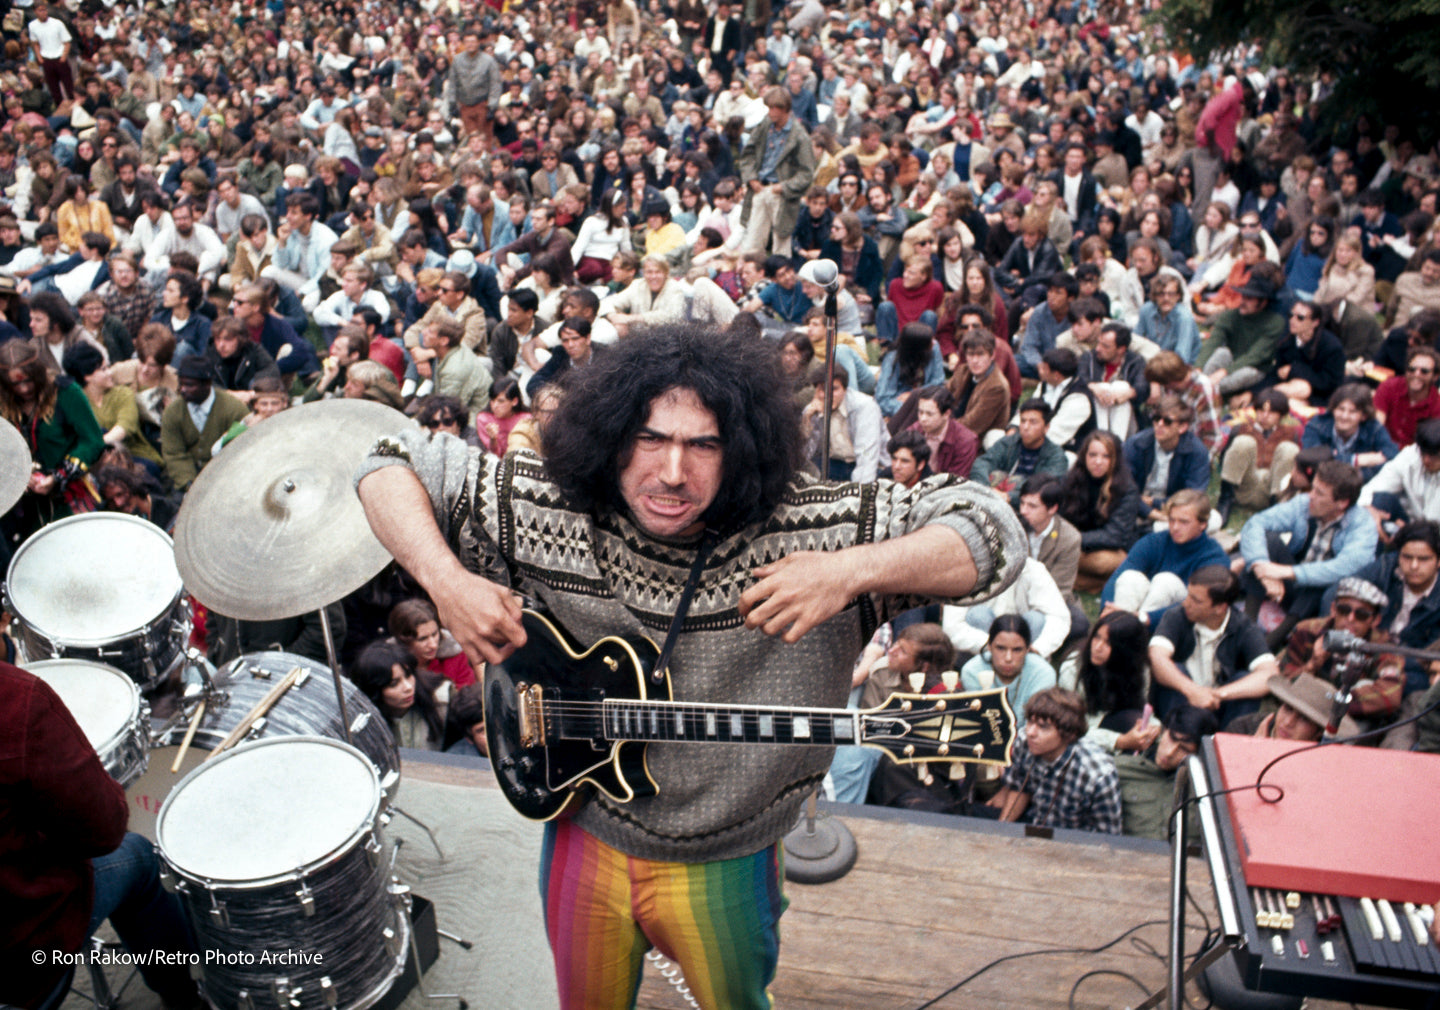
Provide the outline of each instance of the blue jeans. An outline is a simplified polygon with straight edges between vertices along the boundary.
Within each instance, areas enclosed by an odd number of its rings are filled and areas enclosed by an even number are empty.
[[[193,951],[194,947],[186,928],[179,899],[164,890],[159,881],[159,864],[153,844],[141,835],[129,831],[117,850],[94,860],[94,899],[88,933],[93,934],[108,917],[126,950],[133,953],[150,950],[169,952]],[[195,987],[186,966],[153,964],[139,969],[147,985],[166,1002],[182,1004],[195,1000]]]
[[[897,340],[899,331],[897,310],[893,302],[885,301],[876,306],[875,319],[877,337],[882,343],[893,344]],[[935,312],[927,310],[921,314],[918,321],[931,327],[932,332],[938,324],[938,318]]]

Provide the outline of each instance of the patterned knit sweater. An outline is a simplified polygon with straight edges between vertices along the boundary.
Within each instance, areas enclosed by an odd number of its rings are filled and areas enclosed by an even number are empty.
[[[940,474],[908,490],[893,482],[821,484],[799,476],[770,517],[718,542],[708,559],[669,668],[676,700],[722,703],[844,707],[853,661],[878,623],[924,600],[864,596],[793,645],[744,626],[737,604],[757,568],[795,551],[840,549],[900,536],[932,523],[947,525],[964,537],[979,570],[975,591],[959,603],[976,603],[1011,584],[1027,556],[1024,534],[1008,503],[985,488]],[[543,602],[552,616],[583,646],[609,634],[641,634],[662,642],[694,558],[694,544],[663,542],[646,536],[623,514],[586,515],[568,506],[536,455],[522,451],[497,460],[448,437],[406,432],[378,441],[356,479],[385,465],[407,465],[419,476],[431,499],[440,530],[467,569]],[[825,746],[649,744],[648,763],[659,794],[623,805],[594,794],[575,812],[576,823],[612,847],[639,858],[686,862],[726,859],[752,853],[778,840],[794,825],[801,803],[823,777],[834,750]]]

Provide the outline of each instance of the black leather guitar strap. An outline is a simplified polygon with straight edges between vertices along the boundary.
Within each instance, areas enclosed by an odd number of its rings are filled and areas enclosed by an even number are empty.
[[[708,557],[719,539],[718,535],[707,529],[704,533],[677,605],[677,609],[651,673],[652,683],[664,684],[670,658]]]

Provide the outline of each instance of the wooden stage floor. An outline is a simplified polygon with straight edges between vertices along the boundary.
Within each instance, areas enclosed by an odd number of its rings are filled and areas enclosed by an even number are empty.
[[[1078,1008],[1131,1008],[1164,983],[1169,881],[1168,849],[1156,843],[1069,833],[1062,839],[1028,837],[1014,826],[869,808],[821,806],[839,812],[858,842],[859,860],[848,876],[827,885],[785,885],[790,904],[782,924],[781,957],[773,994],[780,1010],[918,1010],[923,1007],[1047,1010]],[[416,892],[435,902],[439,926],[474,942],[468,951],[442,938],[439,959],[424,976],[427,992],[460,994],[472,1010],[549,1010],[558,1005],[535,881],[541,829],[512,812],[479,761],[404,752],[404,779],[396,803],[431,828],[445,853],[441,858],[421,828],[402,816],[392,819],[386,838],[399,845],[395,870]],[[690,1004],[648,963],[637,1006],[651,1010],[685,1010]],[[1213,922],[1213,890],[1201,859],[1190,863],[1191,894]],[[159,1010],[160,1004],[138,979],[127,984],[120,1005],[128,1010]],[[456,999],[426,1001],[411,991],[400,1010],[457,1010]],[[1190,909],[1186,951],[1195,952],[1205,934],[1199,913]],[[91,1004],[72,992],[63,1010],[83,1010]],[[106,973],[118,985],[126,973],[113,968]],[[1309,1002],[1313,1010],[1350,1005]]]

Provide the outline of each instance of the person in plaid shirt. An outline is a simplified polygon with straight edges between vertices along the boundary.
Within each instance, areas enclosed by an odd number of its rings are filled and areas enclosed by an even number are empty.
[[[1025,705],[1025,737],[1015,745],[1012,763],[1003,776],[1001,789],[987,804],[999,809],[999,821],[1025,821],[1039,826],[1121,834],[1123,825],[1120,786],[1112,758],[1082,737],[1087,727],[1085,701],[1075,692],[1056,687],[1034,694]]]
[[[109,259],[110,279],[98,288],[97,292],[104,301],[108,313],[117,316],[125,326],[132,340],[136,338],[159,306],[159,301],[150,287],[141,280],[137,262],[133,253],[123,250],[112,253]]]
[[[1152,416],[1161,396],[1167,392],[1172,392],[1193,409],[1195,417],[1190,429],[1207,449],[1212,465],[1227,441],[1231,429],[1223,422],[1218,406],[1218,391],[1214,380],[1196,368],[1186,364],[1179,354],[1171,351],[1161,351],[1145,365],[1145,376],[1150,385],[1150,405]]]

